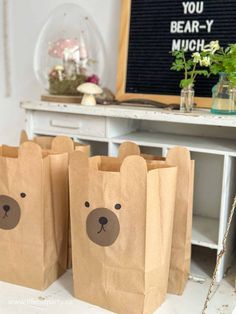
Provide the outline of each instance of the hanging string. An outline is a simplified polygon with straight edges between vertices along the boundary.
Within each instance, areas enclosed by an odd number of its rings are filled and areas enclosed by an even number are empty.
[[[232,207],[228,221],[226,231],[223,240],[222,246],[222,250],[218,253],[217,260],[213,275],[212,279],[208,292],[207,297],[205,301],[203,311],[202,309],[202,314],[205,314],[212,296],[212,291],[216,283],[216,277],[220,264],[221,261],[223,257],[226,252],[227,248],[227,242],[228,236],[233,218],[235,212],[236,204],[236,195],[235,197],[232,206]]]
[[[10,55],[9,36],[9,0],[3,0],[2,20],[3,22],[3,48],[4,62],[4,66],[5,86],[5,97],[10,97],[11,95],[11,82],[10,63]]]

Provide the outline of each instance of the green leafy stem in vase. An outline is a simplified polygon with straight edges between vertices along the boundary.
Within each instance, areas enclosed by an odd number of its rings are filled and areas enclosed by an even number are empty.
[[[229,44],[225,49],[221,47],[220,48],[217,52],[217,53],[212,56],[210,71],[212,74],[216,75],[220,73],[224,73],[226,74],[228,79],[231,83],[234,88],[236,87],[236,44]]]
[[[216,52],[220,49],[219,42],[217,41],[213,41],[209,43],[211,44],[205,46],[203,50],[199,52],[194,52],[190,57],[188,52],[184,50],[172,51],[172,55],[175,59],[172,64],[171,70],[178,71],[178,72],[183,71],[184,73],[184,78],[180,82],[180,88],[186,88],[195,84],[197,76],[202,76],[209,77],[211,73],[210,68],[212,64],[212,58]]]

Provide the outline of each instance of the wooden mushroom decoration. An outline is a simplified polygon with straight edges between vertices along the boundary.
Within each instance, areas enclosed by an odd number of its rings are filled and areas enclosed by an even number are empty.
[[[88,105],[86,106],[96,105],[96,100],[95,95],[101,94],[103,91],[99,86],[93,83],[92,83],[86,82],[88,83],[84,83],[78,86],[77,90],[81,93],[84,94],[81,103],[83,105]]]

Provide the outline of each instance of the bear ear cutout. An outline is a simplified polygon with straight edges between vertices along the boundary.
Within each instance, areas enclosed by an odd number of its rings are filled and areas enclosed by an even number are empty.
[[[167,163],[171,165],[177,165],[182,164],[186,166],[191,164],[191,157],[190,152],[187,148],[183,147],[174,147],[170,149],[169,148],[166,159]]]
[[[146,193],[147,171],[147,166],[146,162],[143,157],[139,156],[129,156],[127,157],[126,157],[121,166],[120,172],[121,176],[120,175],[122,193],[124,193],[124,195],[128,195],[132,197],[137,198],[142,200],[144,198],[144,194]]]
[[[121,168],[121,174],[130,177],[130,180],[136,180],[136,178],[140,178],[142,177],[146,178],[147,172],[147,164],[144,158],[140,156],[133,156],[135,155],[126,157],[122,163]]]
[[[66,153],[66,152],[70,153],[74,151],[74,143],[72,139],[66,136],[58,136],[52,139],[52,145],[51,149],[56,152],[61,153]]]
[[[119,150],[118,158],[122,161],[128,156],[135,155],[140,156],[140,149],[138,145],[132,142],[126,141],[128,142],[124,142],[120,145]]]
[[[25,142],[29,141],[29,139],[26,131],[24,130],[22,130],[20,136],[20,144],[24,143]]]
[[[43,155],[42,154],[42,150],[40,146],[33,142],[29,141],[21,144],[19,148],[19,153],[18,157],[21,161],[26,162],[27,162],[30,164],[31,164],[33,160],[42,160]]]

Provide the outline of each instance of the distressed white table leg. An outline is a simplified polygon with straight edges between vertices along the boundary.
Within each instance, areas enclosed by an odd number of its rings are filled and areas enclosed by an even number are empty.
[[[233,158],[227,155],[225,155],[224,160],[224,164],[222,184],[222,191],[221,206],[220,215],[219,222],[220,220],[219,229],[218,243],[219,247],[217,252],[218,254],[221,250],[225,232],[226,230],[228,219],[230,212],[231,206],[232,192],[232,181],[231,179],[233,163]],[[222,280],[225,271],[228,266],[226,262],[226,261],[229,262],[229,257],[232,243],[232,239],[233,240],[231,236],[229,236],[227,244],[228,249],[220,264],[216,279],[218,283]]]

